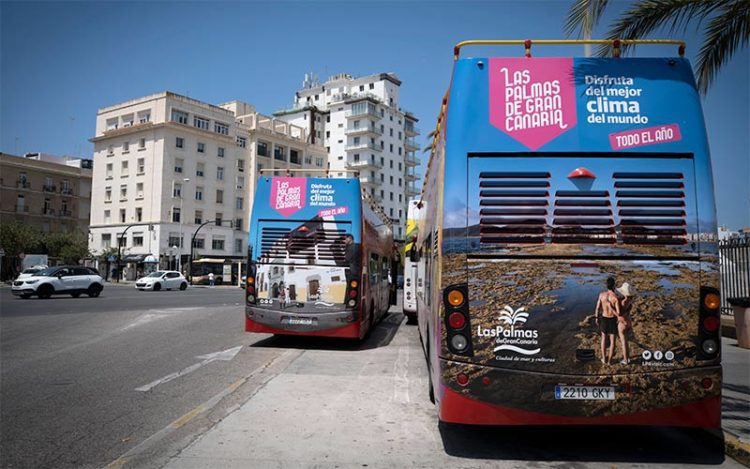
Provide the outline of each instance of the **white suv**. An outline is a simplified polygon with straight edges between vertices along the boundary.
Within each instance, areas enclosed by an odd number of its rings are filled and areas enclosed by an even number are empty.
[[[104,288],[104,279],[93,269],[81,266],[58,266],[45,269],[27,278],[14,281],[12,287],[12,294],[25,299],[35,295],[43,299],[49,298],[54,294],[68,294],[77,299],[83,292],[90,297],[98,297]]]

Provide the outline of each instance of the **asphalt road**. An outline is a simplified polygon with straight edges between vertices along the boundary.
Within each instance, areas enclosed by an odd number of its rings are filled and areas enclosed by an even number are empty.
[[[506,428],[439,425],[427,395],[426,371],[416,328],[408,325],[395,307],[364,343],[304,338],[284,338],[244,333],[240,288],[190,289],[185,292],[140,292],[125,287],[109,287],[99,299],[59,297],[48,300],[23,300],[12,298],[7,288],[0,289],[0,466],[28,468],[107,467],[363,467],[555,467],[642,467],[646,465],[715,465],[741,467],[731,459],[724,459],[722,440],[706,432],[665,428]],[[210,354],[224,351],[227,361]]]

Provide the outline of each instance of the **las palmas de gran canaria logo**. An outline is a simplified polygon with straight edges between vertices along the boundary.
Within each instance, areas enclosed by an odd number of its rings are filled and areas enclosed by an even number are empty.
[[[514,310],[511,306],[506,305],[503,309],[498,319],[500,323],[493,329],[489,329],[478,326],[477,331],[477,335],[481,337],[495,337],[497,346],[494,348],[494,352],[507,351],[515,352],[525,355],[537,355],[542,350],[538,346],[538,331],[535,329],[529,329],[516,327],[525,324],[529,316],[524,306]],[[536,346],[536,348],[528,348]]]

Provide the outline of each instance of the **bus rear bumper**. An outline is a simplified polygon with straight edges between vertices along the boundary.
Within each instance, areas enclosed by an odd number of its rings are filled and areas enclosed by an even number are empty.
[[[347,338],[360,338],[360,323],[355,321],[352,311],[329,312],[314,315],[293,313],[285,311],[277,311],[255,308],[246,308],[245,328],[246,332],[255,332],[285,335],[313,336]]]
[[[712,366],[691,369],[632,374],[588,377],[598,385],[609,380],[617,389],[616,399],[608,401],[594,400],[558,400],[549,394],[550,384],[560,383],[581,382],[584,377],[542,373],[522,372],[491,368],[482,376],[475,375],[465,387],[441,380],[438,395],[438,411],[440,420],[449,423],[488,425],[623,425],[721,428],[721,366]],[[525,375],[525,386],[511,385],[511,375]],[[644,378],[655,386],[639,390],[627,382],[643,382]],[[703,384],[705,378],[711,378],[711,387],[705,388]],[[442,364],[455,362],[440,360]],[[490,386],[495,381],[500,387]]]

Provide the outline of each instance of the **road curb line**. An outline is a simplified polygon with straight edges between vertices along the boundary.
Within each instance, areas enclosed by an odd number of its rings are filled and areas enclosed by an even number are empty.
[[[302,354],[303,350],[288,350],[263,365],[255,369],[248,375],[236,381],[203,403],[197,406],[138,444],[104,467],[104,469],[120,469],[131,461],[149,450],[162,440],[191,421],[196,417],[206,413],[214,407],[223,399],[233,393],[244,384],[256,377],[263,374],[271,367],[285,362],[286,367]],[[277,375],[272,373],[260,380],[256,390],[247,398],[250,399],[271,380]],[[220,420],[211,425],[212,428],[222,420]],[[171,461],[175,457],[170,457],[167,461]]]
[[[750,468],[750,443],[742,441],[740,438],[724,430],[725,452],[726,454],[738,462]]]

